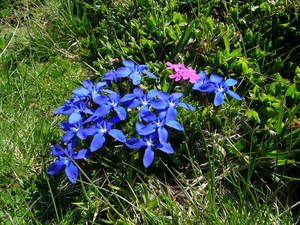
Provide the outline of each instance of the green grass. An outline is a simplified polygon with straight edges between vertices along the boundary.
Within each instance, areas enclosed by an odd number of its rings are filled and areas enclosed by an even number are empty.
[[[1,14],[0,39],[0,147],[0,224],[215,224],[298,224],[300,196],[296,193],[299,186],[299,110],[300,85],[299,45],[300,14],[298,1],[282,1],[275,4],[261,1],[214,1],[192,0],[187,2],[175,1],[111,1],[47,0],[42,2],[30,0],[10,2],[0,5]],[[51,153],[52,145],[59,144],[63,133],[58,125],[68,117],[53,114],[54,110],[72,96],[72,90],[82,86],[83,79],[91,79],[94,83],[100,80],[104,72],[120,67],[123,59],[129,59],[140,64],[150,64],[149,70],[159,77],[155,83],[146,78],[143,84],[148,90],[154,87],[169,93],[183,92],[185,101],[197,109],[194,113],[184,109],[178,109],[179,122],[184,126],[184,132],[170,131],[169,140],[176,154],[166,155],[157,151],[153,164],[146,170],[142,164],[143,151],[130,149],[123,145],[112,148],[104,147],[87,160],[76,161],[81,176],[75,184],[70,183],[63,172],[54,176],[46,175],[47,168],[54,159]],[[165,65],[168,60],[173,63],[180,62],[197,70],[239,80],[235,90],[244,100],[240,102],[228,96],[220,108],[212,106],[213,95],[209,95],[207,109],[199,94],[187,84],[172,83]],[[133,110],[128,113],[124,130],[127,140],[135,135],[134,122],[138,121],[137,112]],[[87,143],[82,142],[80,148],[88,147]]]

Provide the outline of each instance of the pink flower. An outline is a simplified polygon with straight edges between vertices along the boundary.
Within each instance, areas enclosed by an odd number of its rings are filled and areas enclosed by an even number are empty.
[[[169,76],[169,78],[174,79],[175,77],[175,81],[177,81],[181,80],[182,77],[179,71],[177,73],[175,70],[173,74]]]
[[[177,72],[178,72],[182,69],[185,69],[184,65],[180,63],[176,64],[173,64],[169,62],[166,63],[167,67],[168,66],[166,69],[173,69]]]
[[[190,79],[189,82],[192,83],[197,83],[197,80],[201,79],[200,78],[197,74],[195,70],[194,69],[191,69],[187,70],[183,73],[182,74],[183,79],[185,80]]]

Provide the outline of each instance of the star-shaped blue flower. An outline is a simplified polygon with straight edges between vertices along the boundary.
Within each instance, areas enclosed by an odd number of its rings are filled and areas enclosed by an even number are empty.
[[[234,92],[228,89],[232,86],[235,85],[236,85],[238,81],[234,79],[230,78],[225,81],[224,81],[222,77],[218,76],[219,75],[212,74],[210,77],[210,81],[213,85],[214,87],[214,91],[216,91],[216,94],[214,100],[214,105],[216,106],[220,106],[224,100],[224,93],[226,93],[238,100],[242,100],[240,96]]]
[[[71,145],[67,145],[67,149],[63,149],[67,154],[67,155],[62,151],[62,147],[58,145],[54,145],[52,148],[52,152],[54,156],[59,157],[59,159],[55,161],[48,167],[47,174],[54,175],[58,173],[65,167],[65,172],[69,180],[73,183],[76,181],[74,180],[78,178],[78,171],[77,167],[73,164],[72,160],[68,157],[68,155],[74,160],[83,159],[91,157],[92,155],[88,150],[84,149],[81,150],[76,153],[73,152],[72,149]]]
[[[124,60],[122,64],[126,67],[122,67],[118,69],[117,69],[116,73],[118,76],[125,77],[129,76],[131,79],[133,84],[136,85],[140,84],[141,80],[141,75],[139,74],[143,73],[149,76],[154,79],[157,79],[157,77],[153,74],[144,68],[149,67],[151,66],[147,65],[135,65],[132,61],[128,60]]]

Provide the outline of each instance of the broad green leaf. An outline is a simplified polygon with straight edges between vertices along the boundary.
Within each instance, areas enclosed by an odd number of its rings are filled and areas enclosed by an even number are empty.
[[[260,124],[261,121],[257,112],[252,110],[247,110],[247,112],[246,113],[249,118],[253,120],[257,123]]]

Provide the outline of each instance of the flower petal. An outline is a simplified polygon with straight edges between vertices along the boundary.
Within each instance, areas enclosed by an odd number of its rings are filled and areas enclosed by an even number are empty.
[[[62,150],[63,149],[60,145],[56,144],[57,145],[52,146],[52,152],[54,156],[58,157],[63,155],[64,154]]]
[[[167,141],[168,135],[168,131],[163,127],[159,127],[158,129],[159,141],[161,145],[162,143],[162,145],[166,143]]]
[[[75,112],[70,115],[68,120],[69,124],[73,124],[76,123],[81,120],[81,114],[79,112]]]
[[[143,91],[139,88],[136,88],[133,90],[133,94],[137,97],[143,97],[144,95]]]
[[[215,84],[219,84],[223,79],[223,78],[217,75],[213,74],[210,76],[210,82],[214,83]]]
[[[224,100],[224,96],[223,92],[216,92],[216,94],[214,100],[214,105],[216,106],[220,106]]]
[[[178,103],[178,106],[180,106],[186,109],[193,111],[195,111],[194,107],[189,104],[187,104],[183,102],[182,103]]]
[[[145,167],[146,168],[150,166],[153,161],[154,157],[154,151],[153,151],[151,146],[149,146],[145,151],[143,159],[143,163]]]
[[[125,60],[122,62],[124,66],[129,67],[134,67],[135,64],[130,60]]]
[[[103,143],[105,142],[105,138],[103,134],[96,134],[93,139],[90,146],[90,151],[93,152],[97,150],[102,147]]]
[[[84,80],[83,83],[83,87],[88,90],[88,89],[92,88],[93,84],[90,80]]]
[[[132,138],[128,140],[127,140],[125,144],[126,144],[126,146],[132,149],[140,149],[142,147],[147,146],[147,142],[146,144],[141,138]]]
[[[226,93],[230,95],[232,97],[238,100],[242,100],[242,99],[239,95],[234,92],[230,90],[226,90],[228,91]]]
[[[90,93],[87,89],[83,88],[78,88],[72,91],[72,93],[76,95],[81,97],[82,96],[88,96]]]
[[[110,113],[111,107],[107,105],[100,105],[96,110],[94,114],[94,116],[102,117]]]
[[[227,87],[235,85],[239,82],[238,81],[234,79],[230,78],[228,79],[224,82],[224,86]]]
[[[157,79],[157,77],[152,73],[147,70],[144,69],[142,72],[143,73],[154,79]]]
[[[116,72],[116,75],[120,77],[125,77],[129,76],[132,72],[132,70],[130,68],[126,67],[120,67],[122,68],[118,68]]]
[[[55,161],[51,164],[50,165],[48,168],[47,172],[46,173],[50,175],[54,175],[60,172],[63,168],[65,164],[64,165],[65,159],[61,158],[63,159],[60,159]]]
[[[70,140],[74,135],[74,132],[70,131],[67,131],[63,136],[61,140],[62,144],[63,143]]]
[[[65,171],[66,174],[69,180],[73,183],[77,180],[74,180],[78,178],[78,170],[76,166],[70,161],[68,165],[66,166]]]
[[[96,98],[93,98],[94,102],[100,105],[106,104],[108,101],[109,100],[108,97],[104,96],[99,96],[101,95],[97,96]]]
[[[85,140],[87,136],[87,132],[83,129],[79,129],[76,134],[77,134],[77,135],[81,140]]]
[[[136,96],[135,94],[131,93],[130,94],[126,94],[125,96],[120,99],[120,102],[124,102],[133,100]]]
[[[157,99],[153,101],[149,104],[154,108],[157,109],[165,109],[168,105],[168,104],[165,100],[159,99]]]
[[[108,131],[108,134],[117,140],[124,143],[125,141],[126,143],[126,138],[122,131],[121,131],[117,129],[112,129]]]
[[[161,147],[156,146],[160,149],[160,150],[168,154],[173,154],[174,152],[173,148],[168,144],[166,143]]]
[[[71,157],[75,160],[88,158],[92,156],[92,153],[85,149],[81,149],[83,150],[80,150]]]
[[[136,85],[140,84],[141,80],[141,75],[139,73],[135,72],[131,74],[130,77],[132,79],[132,83],[135,85]]]
[[[174,120],[170,121],[168,121],[167,120],[166,125],[171,127],[177,130],[182,131],[183,131],[183,128],[180,123]]]
[[[119,106],[117,107],[115,107],[114,110],[117,114],[118,116],[121,120],[125,120],[125,119],[127,115],[126,111],[123,107]]]

